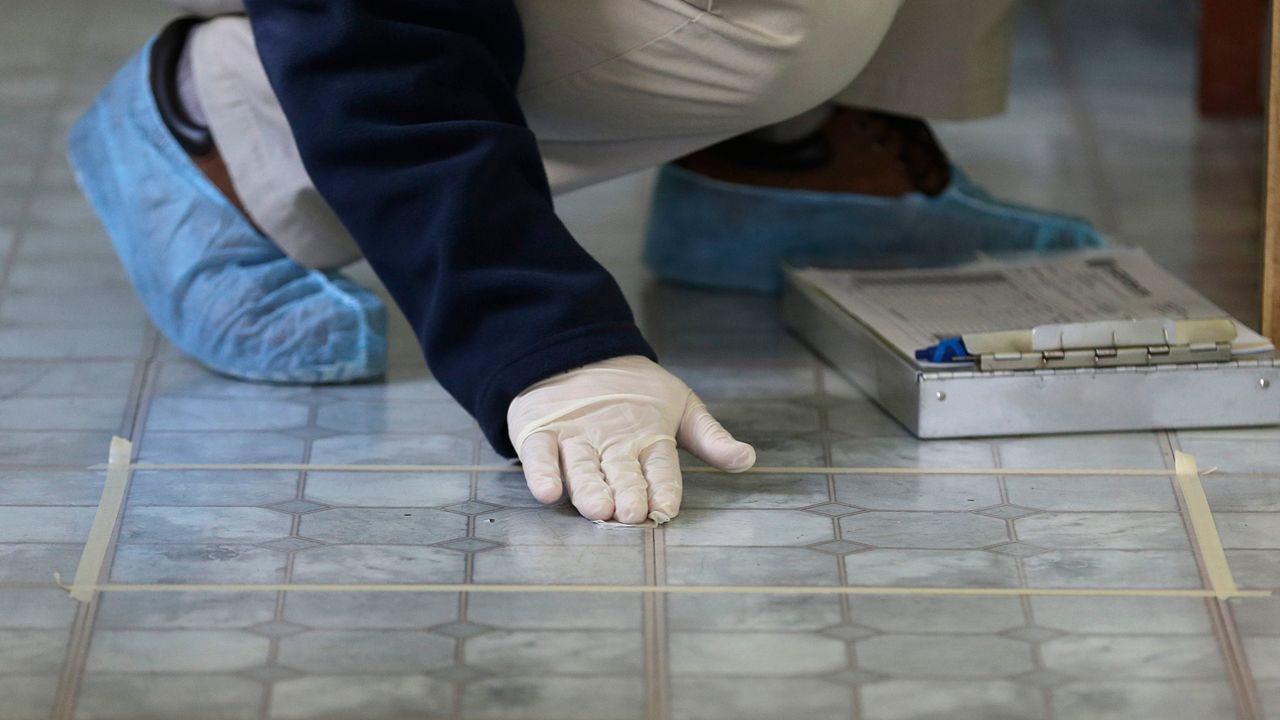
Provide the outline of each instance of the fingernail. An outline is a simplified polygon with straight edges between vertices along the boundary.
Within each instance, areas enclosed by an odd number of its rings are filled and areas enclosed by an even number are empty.
[[[657,525],[661,525],[669,522],[672,518],[662,511],[654,510],[647,516]]]

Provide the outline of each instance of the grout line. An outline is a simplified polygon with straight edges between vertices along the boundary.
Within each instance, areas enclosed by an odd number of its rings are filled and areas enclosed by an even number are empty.
[[[977,476],[1065,476],[1165,477],[1174,476],[1176,471],[1165,469],[1119,468],[913,468],[896,467],[765,466],[752,468],[737,475],[872,475],[905,476],[954,475]],[[275,471],[409,473],[511,473],[519,471],[519,465],[342,464],[276,463],[200,463],[194,464],[172,463],[133,463],[127,468],[134,471],[176,470],[191,471]],[[684,474],[729,474],[708,466],[690,466],[681,468]],[[108,470],[108,465],[97,464],[82,469],[93,470]]]
[[[206,592],[295,592],[318,593],[334,592],[393,593],[547,593],[620,594],[646,593],[653,594],[723,594],[933,596],[1035,597],[1039,596],[1086,597],[1158,597],[1239,598],[1272,597],[1271,590],[1237,590],[1227,593],[1220,590],[1196,588],[1002,588],[883,586],[836,586],[656,585],[579,584],[575,585],[467,583],[304,584],[272,583],[217,584],[182,583],[161,584],[104,583],[82,587],[63,585],[63,590],[99,593]]]

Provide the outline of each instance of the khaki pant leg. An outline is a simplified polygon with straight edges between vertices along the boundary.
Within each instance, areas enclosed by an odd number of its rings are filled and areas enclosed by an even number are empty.
[[[967,119],[1002,113],[1006,106],[1016,0],[906,0],[879,49],[852,84],[835,97],[840,104],[937,119]]]
[[[786,118],[824,102],[850,82],[873,55],[892,22],[900,0],[517,0],[526,34],[526,65],[517,92],[530,126],[537,137],[553,192],[560,193],[658,164],[720,140]],[[259,61],[246,18],[227,15],[199,26],[192,34],[193,70],[202,104],[233,181],[251,216],[288,255],[309,267],[335,267],[360,257],[353,241],[314,188],[303,167],[287,123]],[[188,4],[223,0],[180,0]]]

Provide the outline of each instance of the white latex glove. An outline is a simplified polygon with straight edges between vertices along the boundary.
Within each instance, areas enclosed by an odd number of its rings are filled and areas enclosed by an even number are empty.
[[[558,375],[529,387],[512,401],[507,414],[510,437],[522,463],[529,489],[541,503],[557,502],[566,488],[576,509],[588,519],[640,523],[647,517],[660,524],[677,515],[683,493],[677,443],[712,466],[728,472],[743,472],[755,464],[755,451],[750,445],[735,440],[709,413],[703,403],[686,384],[643,356],[626,356],[595,363]]]

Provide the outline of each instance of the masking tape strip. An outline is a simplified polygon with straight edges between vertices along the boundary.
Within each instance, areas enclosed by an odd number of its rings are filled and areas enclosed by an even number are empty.
[[[1187,512],[1210,584],[1218,599],[1239,597],[1239,591],[1230,569],[1225,553],[1199,474],[1195,457],[1183,452],[1175,452],[1175,476],[1185,504]]]
[[[106,556],[110,539],[123,505],[129,472],[132,449],[131,441],[115,436],[110,445],[107,473],[101,497],[84,547],[77,568],[70,596],[83,603],[92,599]]]
[[[900,476],[957,475],[982,476],[1102,476],[1169,477],[1177,472],[1165,469],[1117,468],[924,468],[878,467],[773,466],[769,467],[755,467],[740,474],[771,475],[877,475]],[[500,473],[521,472],[519,465],[432,465],[398,464],[236,463],[135,463],[125,467],[129,470],[144,471],[303,471],[326,472],[437,473],[477,472],[482,473]],[[684,474],[729,474],[708,466],[686,466],[681,469]],[[90,465],[89,470],[109,469],[109,465]]]
[[[113,592],[136,593],[159,592],[287,592],[310,593],[345,592],[386,593],[533,593],[624,594],[645,593],[668,594],[772,594],[777,595],[990,596],[1145,597],[1221,597],[1221,592],[1212,589],[1110,588],[1004,588],[863,586],[693,586],[651,585],[443,584],[131,584],[116,583],[84,586],[63,586],[71,592]],[[1236,590],[1231,591],[1230,597],[1268,597],[1273,593],[1265,590]]]

